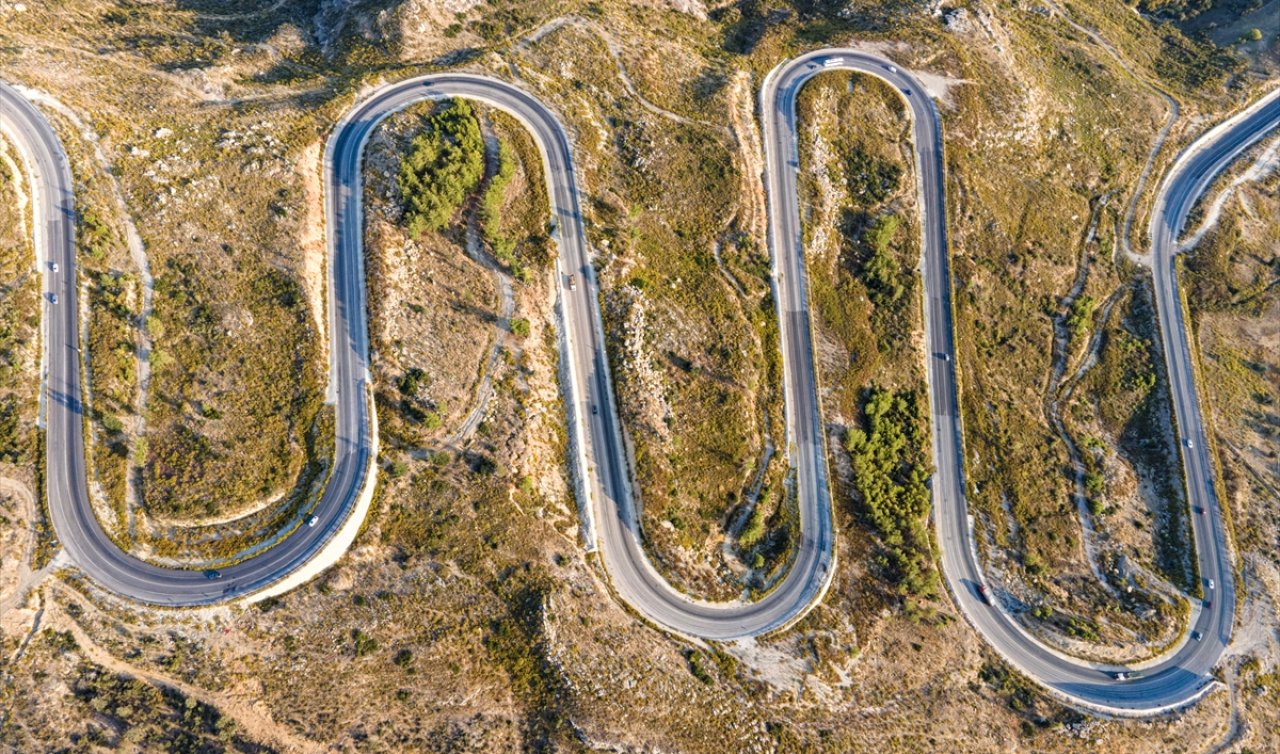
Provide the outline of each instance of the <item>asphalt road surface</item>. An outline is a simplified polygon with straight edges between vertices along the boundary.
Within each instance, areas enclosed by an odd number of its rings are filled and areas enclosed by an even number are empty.
[[[48,499],[54,530],[72,561],[102,587],[142,602],[178,606],[210,604],[260,591],[305,566],[345,522],[366,484],[371,450],[367,322],[361,243],[361,168],[364,143],[377,124],[391,113],[426,98],[465,97],[506,110],[522,121],[535,136],[544,157],[556,239],[560,246],[561,294],[567,333],[570,423],[583,458],[581,479],[595,514],[604,559],[617,594],[653,621],[680,633],[719,639],[756,634],[783,626],[815,603],[829,582],[832,532],[814,390],[811,346],[799,271],[781,292],[789,341],[801,348],[788,364],[789,406],[800,402],[796,448],[810,467],[801,471],[803,542],[788,575],[764,600],[715,605],[691,600],[670,587],[655,571],[640,544],[603,344],[597,285],[585,239],[570,147],[564,128],[549,110],[518,88],[493,79],[465,74],[442,74],[396,83],[358,104],[339,125],[326,153],[325,176],[330,252],[330,396],[336,405],[336,454],[334,470],[317,509],[316,526],[303,525],[255,557],[218,569],[218,573],[160,567],[131,557],[114,545],[94,516],[86,488],[75,258],[73,181],[56,134],[37,109],[11,87],[0,87],[0,116],[34,170],[39,192],[37,242],[46,279]],[[48,262],[57,260],[61,271],[52,274]],[[570,274],[581,282],[570,290]]]
[[[650,620],[672,631],[710,639],[730,639],[773,631],[798,619],[822,597],[834,573],[832,517],[808,309],[796,190],[795,96],[804,81],[826,69],[844,68],[874,74],[900,90],[912,113],[922,215],[925,320],[935,465],[934,512],[948,585],[966,617],[1000,654],[1029,676],[1076,703],[1121,712],[1146,713],[1192,701],[1211,681],[1209,674],[1229,639],[1234,600],[1230,567],[1206,449],[1171,263],[1173,241],[1196,197],[1241,151],[1277,125],[1277,102],[1224,130],[1166,181],[1158,198],[1153,233],[1158,300],[1163,334],[1180,426],[1192,442],[1184,446],[1191,500],[1207,512],[1194,518],[1201,574],[1218,582],[1215,608],[1192,615],[1203,641],[1188,641],[1164,661],[1117,682],[1106,668],[1063,657],[1040,645],[976,592],[983,582],[973,551],[965,502],[946,238],[942,141],[938,113],[917,79],[881,58],[848,50],[822,50],[785,63],[767,77],[761,96],[770,201],[769,239],[783,354],[789,459],[796,471],[801,535],[789,572],[768,594],[753,602],[706,603],[679,594],[656,573],[641,545],[603,345],[597,283],[586,245],[569,141],[556,116],[512,84],[468,74],[442,74],[392,84],[362,102],[344,119],[330,144],[325,167],[330,238],[331,396],[337,407],[336,467],[319,505],[317,526],[303,526],[255,558],[222,569],[217,579],[203,572],[161,568],[132,558],[113,545],[93,516],[85,485],[79,342],[75,281],[73,185],[65,157],[49,123],[18,93],[0,84],[0,118],[36,172],[38,238],[45,278],[49,507],[56,533],[73,561],[104,588],[144,602],[174,605],[209,604],[261,590],[303,567],[345,522],[367,483],[371,448],[365,292],[362,262],[360,186],[363,145],[381,118],[427,97],[466,97],[512,113],[530,129],[543,152],[560,261],[570,427],[581,456],[579,480],[593,509],[603,558],[616,593]],[[55,259],[62,270],[55,275],[47,264]]]

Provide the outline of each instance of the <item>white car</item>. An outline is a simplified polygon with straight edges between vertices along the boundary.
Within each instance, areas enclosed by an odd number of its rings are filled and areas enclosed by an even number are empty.
[[[318,522],[318,516],[312,515],[307,523],[307,527],[314,527]]]
[[[59,270],[59,266],[57,262],[50,262],[50,269],[52,273],[57,273]]]
[[[1215,587],[1215,583],[1213,579],[1209,579],[1208,582],[1208,588],[1212,591]]]

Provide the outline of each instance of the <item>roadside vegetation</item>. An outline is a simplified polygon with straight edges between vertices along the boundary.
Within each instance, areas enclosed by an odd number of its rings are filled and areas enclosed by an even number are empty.
[[[561,112],[583,134],[574,144],[577,171],[589,190],[584,196],[586,227],[602,289],[606,343],[625,434],[633,455],[644,540],[660,571],[681,590],[716,599],[738,595],[746,584],[763,585],[771,576],[757,580],[722,555],[724,541],[753,514],[755,500],[764,499],[769,507],[760,514],[772,533],[760,539],[758,575],[774,574],[791,551],[794,502],[783,488],[782,425],[774,307],[769,295],[767,250],[763,246],[763,207],[744,204],[755,187],[743,150],[724,117],[742,102],[751,108],[754,87],[698,55],[680,54],[680,43],[647,47],[619,45],[616,60],[606,39],[585,21],[558,27],[520,51],[519,64],[536,81],[539,94],[560,105]],[[655,39],[690,33],[684,17],[654,12]],[[634,95],[618,72],[620,64],[633,77]],[[560,70],[556,77],[533,75],[532,71]]]
[[[478,213],[482,233],[493,256],[508,269],[516,280],[524,283],[554,265],[556,250],[547,233],[546,219],[540,215],[548,206],[546,182],[542,172],[541,158],[530,136],[518,122],[501,111],[486,111],[486,117],[499,142],[495,169],[484,190]]]
[[[1280,533],[1280,486],[1277,482],[1280,461],[1280,329],[1280,172],[1273,170],[1262,179],[1238,188],[1226,202],[1216,225],[1183,261],[1182,274],[1195,338],[1198,345],[1206,426],[1211,427],[1220,467],[1220,493],[1230,502],[1231,528],[1237,546],[1246,556],[1280,565],[1274,544]]]
[[[403,207],[404,221],[410,236],[419,236],[428,231],[439,231],[447,225],[464,198],[474,190],[484,174],[484,148],[478,123],[469,104],[463,99],[455,99],[431,114],[423,125],[423,131],[413,139],[400,165],[398,187]]]
[[[19,195],[30,195],[26,180],[15,172],[21,169],[13,149],[0,137],[0,462],[22,467],[35,462],[36,440],[35,420],[38,403],[38,384],[29,378],[39,361],[40,278],[37,272],[29,234],[30,206],[20,207]]]
[[[917,205],[908,116],[897,92],[873,77],[833,71],[812,79],[799,94],[800,190],[807,263],[828,440],[837,501],[849,500],[850,524],[869,529],[866,557],[887,601],[904,604],[912,615],[920,615],[921,601],[936,597],[939,586],[928,525],[930,456],[923,402],[920,305],[921,282],[915,271],[919,256]]]
[[[926,527],[929,499],[928,479],[929,465],[926,456],[925,419],[920,409],[921,395],[916,392],[891,392],[875,385],[867,390],[862,409],[867,429],[849,429],[844,445],[850,455],[854,484],[859,493],[865,517],[881,538],[884,550],[872,558],[902,596],[933,597],[937,595],[938,581],[933,565],[931,537]]]

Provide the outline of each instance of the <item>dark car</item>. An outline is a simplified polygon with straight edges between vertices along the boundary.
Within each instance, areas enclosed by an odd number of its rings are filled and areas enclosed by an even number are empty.
[[[202,572],[206,579],[213,580],[219,579],[223,576],[218,570],[212,569],[208,569]]]
[[[1191,633],[1191,638],[1196,641],[1201,641],[1203,637],[1203,633],[1197,630]]]

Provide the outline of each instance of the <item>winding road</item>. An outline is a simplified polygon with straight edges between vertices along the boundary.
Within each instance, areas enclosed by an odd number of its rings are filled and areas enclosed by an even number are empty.
[[[1162,331],[1182,434],[1195,441],[1184,448],[1192,503],[1208,510],[1194,522],[1201,573],[1220,584],[1214,611],[1197,611],[1192,618],[1204,641],[1190,642],[1128,681],[1116,681],[1107,669],[1062,656],[1040,645],[1000,610],[981,601],[975,587],[982,582],[966,511],[947,252],[942,140],[939,114],[918,79],[882,58],[849,50],[819,50],[784,63],[768,75],[760,92],[770,209],[769,238],[783,361],[789,459],[796,472],[800,539],[786,575],[772,590],[754,602],[707,603],[675,591],[655,570],[642,545],[604,346],[598,287],[585,237],[569,139],[554,113],[514,85],[474,74],[440,74],[397,82],[364,99],[338,124],[326,148],[324,170],[329,248],[330,399],[336,407],[335,459],[313,526],[301,525],[264,552],[214,573],[160,567],[133,558],[115,545],[96,521],[87,493],[74,227],[74,186],[66,158],[51,126],[20,92],[0,83],[0,127],[16,144],[34,182],[35,239],[44,276],[48,504],[56,534],[73,562],[102,587],[132,599],[160,605],[192,606],[274,594],[300,584],[341,555],[354,538],[370,502],[376,472],[377,424],[371,401],[362,242],[361,170],[364,145],[380,120],[424,98],[465,97],[505,110],[528,127],[542,152],[560,258],[557,269],[563,322],[562,362],[579,497],[586,502],[584,530],[589,548],[598,542],[612,587],[633,609],[668,631],[722,641],[763,634],[790,625],[820,600],[835,573],[832,513],[807,297],[796,190],[796,94],[805,81],[824,70],[851,69],[878,76],[900,91],[912,114],[922,218],[925,323],[935,466],[934,513],[947,583],[966,618],[1007,661],[1069,702],[1120,714],[1147,714],[1193,701],[1212,681],[1209,673],[1229,639],[1233,608],[1231,568],[1194,386],[1172,264],[1173,242],[1197,196],[1244,148],[1277,125],[1277,101],[1224,129],[1172,172],[1159,193],[1152,236]],[[582,281],[575,289],[566,285],[570,274]]]

